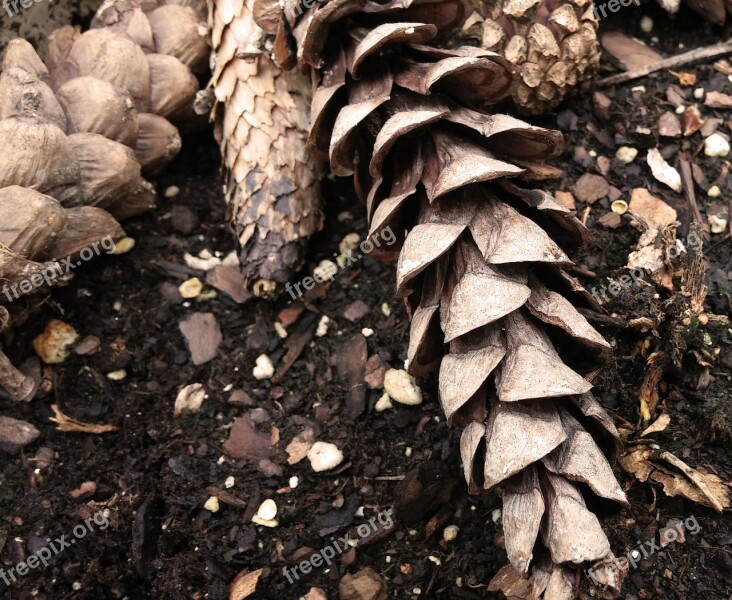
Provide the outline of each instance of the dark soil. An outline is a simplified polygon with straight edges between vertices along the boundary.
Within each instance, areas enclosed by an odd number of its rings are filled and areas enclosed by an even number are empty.
[[[299,323],[315,323],[325,314],[332,320],[328,334],[313,338],[279,383],[252,377],[255,357],[266,352],[278,367],[288,348],[273,326],[288,297],[274,305],[254,300],[239,306],[223,293],[210,300],[170,301],[171,289],[198,273],[185,266],[182,254],[234,250],[219,184],[217,148],[205,137],[187,140],[184,151],[159,182],[160,199],[157,211],[124,225],[137,244],[130,254],[98,258],[79,271],[71,285],[59,291],[7,347],[16,364],[32,354],[31,340],[51,317],[72,324],[82,336],[95,335],[102,341],[101,353],[89,357],[73,355],[62,364],[45,369],[53,389],[27,405],[0,400],[1,413],[31,422],[41,430],[41,439],[19,456],[0,455],[0,563],[6,570],[63,533],[67,536],[96,510],[106,509],[110,527],[90,533],[50,561],[6,588],[0,579],[0,597],[11,599],[225,599],[233,577],[242,570],[264,569],[254,598],[293,600],[317,585],[335,600],[341,575],[368,565],[386,577],[390,598],[490,598],[486,584],[507,560],[501,542],[498,497],[467,495],[459,467],[458,435],[446,426],[437,400],[434,380],[423,381],[424,404],[375,412],[380,389],[366,391],[366,411],[351,420],[345,409],[348,390],[338,375],[339,359],[351,348],[348,341],[366,326],[375,332],[367,339],[368,353],[399,369],[404,361],[409,330],[405,310],[393,296],[394,267],[366,259],[337,275],[332,286],[308,297]],[[632,502],[628,509],[605,515],[614,553],[622,555],[658,534],[670,519],[697,520],[700,531],[641,560],[625,582],[624,597],[720,600],[732,597],[732,527],[728,517],[688,501],[666,497],[660,489],[616,470]],[[666,72],[603,91],[613,100],[609,119],[595,113],[590,95],[574,99],[540,124],[564,129],[569,148],[557,163],[564,177],[548,187],[567,191],[583,173],[595,170],[591,152],[613,159],[617,146],[630,145],[642,151],[629,167],[613,164],[607,179],[628,200],[630,188],[644,187],[678,209],[683,238],[692,219],[683,197],[653,180],[642,156],[644,148],[673,144],[688,148],[710,182],[716,180],[725,161],[696,154],[700,134],[679,142],[654,137],[657,117],[670,108],[665,91],[677,78]],[[652,440],[688,463],[727,478],[732,476],[730,457],[732,334],[728,326],[690,332],[682,369],[668,369],[661,386],[661,403],[671,418],[670,426]],[[399,479],[429,460],[446,465],[442,505],[435,534],[425,534],[430,515],[396,523],[383,537],[332,564],[289,584],[281,567],[294,564],[305,546],[317,550],[393,504]],[[596,325],[616,346],[616,355],[595,380],[598,397],[631,432],[639,422],[638,389],[645,374],[644,341],[661,348],[664,338],[604,321]],[[686,12],[673,22],[653,7],[625,10],[604,27],[617,28],[647,40],[656,35],[658,50],[670,54],[716,41],[721,34]],[[592,205],[587,222],[598,240],[577,257],[578,264],[598,275],[583,280],[588,287],[602,285],[624,264],[638,234],[626,223],[613,231],[597,226],[597,220],[611,209],[606,198]],[[327,229],[312,244],[308,274],[322,258],[331,258],[345,234],[365,231],[365,216],[345,185],[329,183]],[[235,418],[255,414],[259,431],[281,440],[266,473],[254,462],[225,458],[223,448]],[[307,460],[288,466],[284,447],[307,426],[344,451],[345,461],[334,473],[314,474]],[[195,311],[214,313],[224,335],[216,360],[194,367],[177,323]],[[709,241],[708,313],[730,314],[731,244],[721,234]],[[101,435],[59,432],[49,419],[52,403],[82,422],[118,425],[118,431]],[[208,394],[199,413],[173,419],[173,404],[181,386],[201,382]],[[682,69],[697,74],[697,86],[732,93],[732,83],[708,65]],[[277,528],[256,527],[250,519],[264,498],[274,498],[279,508]],[[189,207],[201,221],[188,236],[175,231],[170,212],[174,205]],[[608,308],[621,323],[643,310],[643,299],[620,296]],[[228,476],[236,480],[226,491],[235,498],[215,513],[202,508],[213,488],[223,489]],[[368,314],[353,324],[342,316],[345,309],[359,299],[369,306]],[[97,483],[94,494],[76,499],[70,493],[88,480]],[[652,14],[656,25],[651,35],[641,33],[638,23],[642,14]],[[719,129],[729,132],[730,112],[703,109],[703,115],[725,119]],[[243,390],[251,398],[250,407],[228,403],[234,390]],[[442,527],[452,524],[461,528],[454,543],[442,540]],[[729,174],[715,202],[732,203]],[[699,364],[700,347],[718,359],[709,368]],[[128,377],[114,382],[105,375],[124,366]],[[166,200],[162,194],[169,185],[180,186],[180,196]],[[703,216],[710,200],[697,188],[697,197]],[[287,328],[291,337],[308,332],[296,323]],[[635,133],[637,125],[653,130],[649,136]],[[300,479],[296,489],[287,485],[293,475]],[[38,462],[42,456],[54,456],[50,464]]]

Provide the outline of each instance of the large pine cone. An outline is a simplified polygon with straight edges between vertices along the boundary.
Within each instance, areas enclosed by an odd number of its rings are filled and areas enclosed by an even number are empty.
[[[569,598],[575,583],[571,568],[610,556],[609,543],[596,516],[586,506],[588,495],[623,503],[625,498],[598,443],[611,447],[618,436],[609,417],[590,394],[590,383],[561,360],[554,343],[607,354],[609,346],[564,295],[576,296],[580,288],[564,270],[572,263],[558,242],[570,245],[590,239],[584,226],[549,194],[508,181],[532,175],[532,165],[561,152],[561,134],[537,128],[511,117],[486,113],[487,107],[510,94],[514,69],[507,60],[491,52],[471,47],[441,48],[462,27],[470,9],[459,0],[328,0],[314,5],[285,0],[274,46],[280,65],[294,64],[310,72],[314,87],[310,146],[317,155],[330,160],[333,173],[353,176],[357,193],[367,206],[373,255],[398,257],[397,293],[405,298],[412,317],[408,370],[417,376],[439,366],[440,400],[449,422],[462,429],[461,447],[466,479],[471,491],[499,489],[503,492],[506,547],[511,564],[521,573],[532,572],[536,597]],[[280,7],[272,0],[260,0],[255,12],[270,30]],[[399,239],[392,247],[382,243],[389,227]]]
[[[155,189],[142,175],[153,173],[170,162],[181,148],[180,134],[173,123],[189,127],[196,122],[192,104],[199,86],[194,73],[206,67],[208,52],[203,0],[181,0],[177,5],[167,0],[108,0],[99,10],[89,31],[82,34],[70,25],[57,30],[49,39],[47,60],[45,65],[28,42],[17,38],[7,45],[0,75],[0,147],[9,159],[0,163],[0,276],[4,282],[0,299],[14,313],[19,299],[68,280],[72,274],[58,260],[72,258],[76,264],[80,251],[96,246],[96,253],[108,252],[110,244],[125,236],[118,221],[149,210],[155,200]],[[24,399],[29,389],[17,386],[18,375],[4,357],[0,355],[0,381],[14,398]],[[3,328],[8,320],[0,318]]]
[[[221,146],[225,175],[225,192],[231,222],[239,243],[242,270],[255,295],[268,297],[276,295],[303,263],[308,238],[322,227],[323,217],[321,208],[320,183],[323,171],[321,165],[305,150],[310,114],[310,81],[302,74],[281,69],[271,60],[262,31],[253,20],[253,0],[246,0],[238,3],[216,2],[212,5],[211,20],[214,70],[212,80],[215,97],[215,134]]]
[[[597,20],[593,13],[591,0],[490,0],[477,2],[476,12],[468,19],[461,33],[462,37],[488,50],[497,52],[520,68],[519,82],[511,95],[518,107],[529,114],[538,114],[554,108],[569,92],[589,89],[596,74],[600,58],[600,52],[597,37]]]

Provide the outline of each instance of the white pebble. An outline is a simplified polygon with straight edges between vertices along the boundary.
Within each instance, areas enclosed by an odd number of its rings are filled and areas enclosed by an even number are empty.
[[[708,222],[710,226],[710,229],[713,234],[717,234],[722,233],[726,230],[727,224],[727,220],[721,218],[716,215],[708,215]]]
[[[337,273],[339,269],[336,264],[329,260],[322,260],[317,267],[313,270],[313,276],[316,280],[320,281],[324,281],[333,278]]]
[[[252,372],[253,376],[259,380],[271,379],[274,374],[274,367],[270,358],[265,353],[256,358],[256,365]]]
[[[381,412],[388,409],[392,408],[393,406],[391,399],[387,393],[384,393],[379,399],[376,403],[374,407],[377,412]]]
[[[343,454],[339,448],[334,444],[326,442],[318,441],[313,444],[307,455],[312,467],[315,472],[320,472],[329,470],[339,465],[343,460]]]
[[[704,88],[700,87],[694,90],[693,94],[695,99],[701,100],[704,96],[704,92],[705,92]]]
[[[717,197],[721,195],[721,189],[716,185],[712,185],[707,192],[708,197]]]
[[[256,513],[252,518],[252,522],[259,525],[271,528],[276,528],[279,524],[277,519],[268,520],[262,519]]]
[[[705,139],[704,145],[705,147],[705,155],[709,157],[724,157],[728,155],[730,151],[730,145],[727,139],[718,133],[714,133]]]
[[[381,307],[382,314],[388,318],[391,314],[391,309],[388,303],[384,302]]]
[[[675,113],[679,115],[684,114],[684,113],[686,110],[685,106],[684,105],[680,105],[675,109]]]
[[[493,510],[491,514],[491,518],[494,523],[496,523],[501,519],[502,513],[501,509],[497,508]]]
[[[448,542],[453,541],[456,539],[459,532],[459,527],[455,525],[449,525],[444,529],[443,534],[443,539]]]
[[[219,500],[216,496],[212,496],[207,499],[204,505],[204,509],[205,509],[213,513],[218,512],[220,508]]]
[[[126,370],[121,369],[119,370],[113,371],[107,374],[107,378],[113,381],[120,381],[124,380],[127,376]]]
[[[128,236],[116,242],[113,249],[111,253],[115,255],[119,255],[124,254],[130,252],[134,248],[136,243],[134,239]]]
[[[296,476],[292,476],[289,480],[288,484],[290,488],[295,489],[299,484],[299,478]]]
[[[441,566],[442,563],[440,558],[436,556],[431,555],[429,556],[428,557],[428,561],[429,560],[438,566]]]
[[[315,334],[316,337],[321,337],[325,336],[328,331],[330,321],[329,316],[323,315],[320,320],[317,327]]]
[[[346,255],[356,250],[359,246],[361,239],[358,233],[349,233],[343,238],[339,244],[339,251],[341,255]]]
[[[406,447],[405,450],[405,457],[410,458],[412,455],[413,449],[410,447]]]
[[[284,326],[279,322],[275,322],[274,324],[274,328],[276,332],[281,339],[284,339],[288,337],[288,334]]]
[[[384,384],[384,391],[395,401],[407,405],[418,405],[422,403],[422,394],[421,390],[417,385],[415,379],[404,370],[390,369],[385,373]]]
[[[645,33],[650,33],[653,29],[654,24],[652,19],[647,16],[643,16],[640,21],[640,26],[641,30]]]
[[[638,154],[638,150],[634,148],[626,146],[623,146],[618,149],[616,153],[616,158],[622,162],[628,164],[632,162],[636,158]]]
[[[166,188],[164,194],[166,198],[171,198],[175,197],[179,194],[180,190],[178,186],[173,185]]]
[[[270,499],[265,499],[260,505],[256,513],[259,518],[263,520],[268,521],[273,520],[277,515],[278,509],[276,504],[274,500]]]
[[[235,478],[232,476],[228,476],[230,477],[227,477],[224,483],[224,487],[227,489],[234,487],[235,483]]]
[[[370,328],[363,328],[361,331],[362,335],[367,338],[373,335],[374,334],[374,330]]]

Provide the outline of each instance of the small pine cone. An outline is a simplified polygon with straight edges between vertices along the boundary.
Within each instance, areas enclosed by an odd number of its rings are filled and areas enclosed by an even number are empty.
[[[353,175],[357,195],[366,203],[370,223],[369,240],[377,257],[397,258],[397,295],[404,297],[411,317],[409,372],[417,376],[439,367],[439,397],[448,421],[462,430],[460,445],[467,485],[473,494],[493,489],[503,492],[506,551],[515,570],[531,575],[535,598],[568,598],[574,592],[576,567],[610,556],[610,545],[596,515],[588,508],[587,498],[626,502],[602,448],[611,451],[619,439],[611,420],[591,394],[591,384],[564,361],[554,345],[559,341],[566,354],[609,354],[609,346],[568,299],[579,285],[565,272],[572,263],[563,249],[592,239],[585,227],[548,193],[520,186],[515,180],[532,177],[532,166],[561,153],[562,136],[504,115],[491,115],[487,109],[510,94],[515,66],[495,53],[469,46],[444,48],[469,15],[469,7],[460,0],[327,0],[304,9],[296,0],[285,0],[275,45],[280,64],[295,64],[310,74],[314,87],[310,146],[316,154],[328,157],[334,175]],[[258,14],[273,15],[272,0],[260,0]]]
[[[462,38],[487,50],[497,52],[519,67],[518,83],[512,94],[514,102],[523,111],[529,114],[543,113],[557,106],[566,95],[575,89],[584,90],[591,85],[599,65],[600,53],[597,37],[597,20],[594,15],[591,0],[488,0],[479,3],[475,11],[467,21],[461,33]]]
[[[229,217],[240,245],[240,260],[245,278],[256,296],[272,297],[281,291],[282,285],[302,266],[308,237],[322,228],[323,219],[320,194],[321,165],[305,151],[310,114],[310,81],[302,73],[285,71],[273,62],[266,47],[265,33],[254,21],[252,0],[237,2],[214,2],[211,22],[214,57],[213,87],[215,95],[215,135],[221,146],[225,172],[225,194],[229,209]],[[229,10],[234,4],[237,10],[233,13]]]

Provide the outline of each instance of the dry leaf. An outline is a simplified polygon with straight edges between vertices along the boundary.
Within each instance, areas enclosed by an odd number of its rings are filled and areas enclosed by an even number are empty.
[[[664,413],[652,424],[641,433],[641,437],[644,437],[653,433],[664,431],[669,424],[671,420],[670,416],[666,413]]]
[[[59,409],[58,405],[54,404],[51,407],[55,415],[49,419],[57,424],[57,430],[64,432],[76,432],[98,434],[102,434],[120,429],[113,425],[101,425],[84,423],[66,415]]]
[[[255,592],[257,584],[264,569],[259,569],[251,572],[247,571],[242,571],[235,577],[230,586],[229,593],[229,600],[242,600],[249,597]]]

